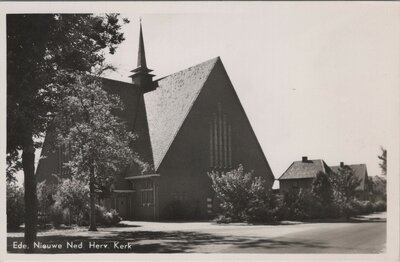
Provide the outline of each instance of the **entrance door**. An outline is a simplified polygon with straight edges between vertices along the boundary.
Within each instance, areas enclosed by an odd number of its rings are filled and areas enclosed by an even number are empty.
[[[126,219],[128,215],[128,197],[126,196],[119,196],[117,199],[118,207],[117,205],[117,210],[120,216],[124,219]]]

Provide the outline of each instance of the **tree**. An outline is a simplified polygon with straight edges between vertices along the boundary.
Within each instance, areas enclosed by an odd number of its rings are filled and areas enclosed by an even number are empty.
[[[387,184],[386,177],[380,176],[372,176],[370,177],[369,178],[370,192],[370,196],[371,198],[374,202],[379,201],[385,201],[386,203],[386,188]]]
[[[382,162],[380,163],[379,164],[380,169],[381,167],[382,175],[386,176],[387,172],[387,150],[385,149],[382,146],[380,147],[381,151],[381,155],[378,156],[378,159]]]
[[[82,181],[89,186],[90,194],[90,224],[89,231],[96,231],[95,210],[95,191],[96,187],[109,187],[114,180],[115,176],[122,173],[134,163],[142,172],[146,172],[150,169],[149,165],[141,160],[134,150],[133,143],[136,137],[133,133],[128,131],[125,122],[116,116],[118,111],[123,110],[122,104],[118,97],[110,95],[103,89],[98,76],[92,75],[82,74],[75,77],[76,81],[64,86],[62,93],[64,99],[60,102],[58,113],[54,125],[58,135],[57,142],[59,145],[66,144],[70,149],[69,155],[73,158],[64,166],[69,169],[71,176]]]
[[[60,72],[90,72],[99,67],[107,68],[104,64],[104,50],[108,49],[110,53],[114,53],[117,45],[124,40],[123,35],[120,31],[121,27],[120,20],[117,14],[110,14],[99,16],[84,14],[75,15],[65,14],[40,14],[36,15],[26,14],[21,15],[7,14],[7,161],[9,167],[14,166],[8,170],[7,175],[11,176],[21,167],[24,173],[25,225],[25,243],[28,247],[26,252],[33,252],[33,244],[36,238],[37,210],[36,180],[34,167],[35,149],[41,147],[40,143],[36,143],[37,138],[41,138],[47,130],[49,124],[53,119],[57,104],[60,99],[58,87],[62,87],[69,79],[65,77],[60,77]],[[19,158],[18,151],[23,152]]]
[[[318,172],[314,181],[313,182],[311,191],[314,196],[323,206],[327,206],[331,204],[333,200],[333,192],[331,184],[327,175],[324,173],[320,171],[321,172]]]
[[[7,182],[15,182],[16,178],[15,180],[14,174],[21,170],[22,166],[21,162],[17,160],[20,158],[18,150],[13,152],[7,153],[6,158],[7,165],[6,168],[6,172]]]
[[[321,218],[324,217],[328,217],[331,215],[333,208],[333,204],[334,196],[332,186],[328,176],[325,172],[318,172],[314,181],[313,182],[311,190],[311,196],[310,200],[313,202],[308,204],[308,213],[312,217],[317,217]]]
[[[354,175],[354,171],[348,166],[345,165],[344,167],[339,167],[338,172],[329,177],[333,188],[335,203],[337,204],[343,214],[348,218],[350,214],[351,208],[351,203],[355,198],[356,193],[356,189],[360,184],[360,180]]]

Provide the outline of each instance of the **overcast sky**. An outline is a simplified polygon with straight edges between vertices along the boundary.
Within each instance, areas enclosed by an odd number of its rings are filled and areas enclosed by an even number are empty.
[[[313,159],[324,159],[328,165],[338,165],[340,161],[350,164],[367,163],[369,175],[380,174],[377,156],[380,152],[380,145],[390,149],[392,141],[397,141],[400,56],[399,5],[388,4],[331,2],[313,3],[302,2],[294,3],[252,3],[243,9],[216,9],[211,12],[167,13],[130,13],[129,7],[123,15],[131,20],[130,24],[124,26],[126,40],[108,61],[118,67],[118,72],[109,77],[129,82],[129,71],[136,67],[139,23],[139,17],[142,17],[148,68],[152,69],[158,78],[189,67],[214,57],[220,56],[257,136],[276,178],[280,176],[293,161],[300,160],[303,155]]]
[[[235,2],[192,2],[120,3],[97,2],[93,3],[5,3],[3,13],[40,12],[45,13],[120,12],[132,22],[123,27],[126,39],[121,45],[114,56],[108,56],[107,61],[118,67],[118,73],[112,74],[111,78],[129,82],[129,71],[136,67],[139,27],[139,17],[142,17],[148,67],[152,68],[158,78],[197,64],[214,57],[220,56],[251,123],[276,178],[280,176],[293,161],[300,160],[303,155],[313,159],[324,159],[328,165],[338,165],[340,161],[350,164],[367,163],[370,176],[380,174],[377,157],[380,145],[388,148],[389,158],[395,157],[389,168],[398,166],[398,159],[400,62],[400,6],[398,2]]]

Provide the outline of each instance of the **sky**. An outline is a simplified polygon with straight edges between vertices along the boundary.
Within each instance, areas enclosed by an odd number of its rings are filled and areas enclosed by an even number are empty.
[[[154,70],[156,79],[219,56],[225,67],[276,178],[282,175],[292,162],[307,156],[311,159],[323,159],[329,165],[337,165],[342,161],[348,164],[367,163],[369,175],[380,175],[377,156],[380,152],[380,146],[387,148],[389,157],[398,154],[400,63],[400,4],[393,2],[275,2],[225,3],[221,2],[207,3],[119,3],[97,2],[96,5],[82,3],[61,5],[35,4],[36,11],[44,12],[118,12],[132,21],[122,27],[126,39],[118,48],[114,55],[107,55],[107,61],[119,69],[107,77],[128,82],[130,71],[136,67],[140,16],[142,21],[148,67]],[[16,4],[9,7],[10,12],[28,11],[25,6]],[[38,150],[36,161],[40,154]]]
[[[312,3],[308,2],[294,3],[280,3],[274,2],[232,11],[216,9],[211,12],[171,13],[121,13],[132,21],[123,27],[126,39],[113,56],[108,56],[107,61],[118,67],[118,71],[108,77],[129,82],[129,71],[136,67],[140,16],[142,21],[148,67],[154,70],[156,79],[197,64],[214,57],[220,56],[276,178],[280,176],[292,162],[307,156],[311,159],[323,159],[329,165],[338,165],[342,161],[348,164],[367,163],[369,175],[380,175],[377,156],[380,152],[380,146],[390,149],[398,135],[398,123],[400,52],[399,6],[374,3]]]

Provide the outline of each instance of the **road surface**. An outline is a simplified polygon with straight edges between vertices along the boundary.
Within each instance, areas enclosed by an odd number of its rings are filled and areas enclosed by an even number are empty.
[[[82,228],[67,230],[55,230],[38,233],[38,240],[45,244],[55,243],[64,245],[61,250],[45,249],[38,251],[45,253],[84,253],[88,252],[103,253],[115,252],[154,253],[379,253],[384,252],[386,244],[386,224],[385,213],[367,216],[350,222],[320,223],[304,223],[288,222],[282,225],[257,225],[235,224],[222,225],[208,222],[188,223],[173,223],[124,221],[123,227],[100,228],[98,232],[88,232],[86,228]],[[23,233],[8,233],[8,252],[23,252],[12,247],[14,242],[23,241]],[[131,247],[124,249],[119,249],[111,244],[106,248],[101,245],[116,242],[123,245],[130,242]],[[83,243],[83,248],[66,248],[66,243],[73,240],[76,245]],[[94,248],[87,245],[90,241],[101,246],[99,248]]]

